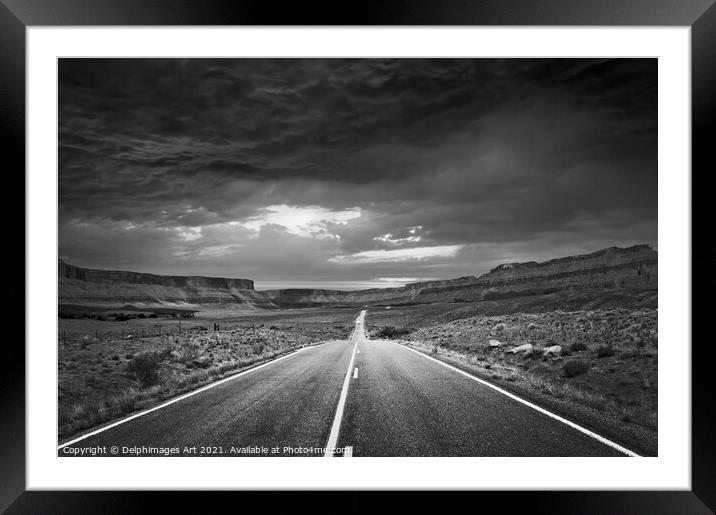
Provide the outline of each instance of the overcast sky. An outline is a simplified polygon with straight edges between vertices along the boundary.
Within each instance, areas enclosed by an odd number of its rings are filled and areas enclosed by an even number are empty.
[[[59,69],[59,256],[78,266],[181,275],[223,276],[254,279],[258,289],[313,286],[343,289],[399,285],[412,280],[478,275],[503,262],[541,260],[644,242],[657,248],[657,59],[95,59],[61,59]]]

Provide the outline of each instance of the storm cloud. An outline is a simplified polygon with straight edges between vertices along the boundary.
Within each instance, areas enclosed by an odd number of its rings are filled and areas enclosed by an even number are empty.
[[[355,288],[403,283],[407,280],[481,274],[501,262],[543,259],[638,243],[657,245],[657,60],[644,59],[60,59],[59,70],[59,256],[80,266],[164,273],[254,278],[258,287],[303,286]]]

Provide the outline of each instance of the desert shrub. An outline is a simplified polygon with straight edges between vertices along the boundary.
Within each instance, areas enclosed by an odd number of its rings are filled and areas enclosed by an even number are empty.
[[[587,373],[589,369],[589,367],[587,363],[581,360],[572,360],[565,363],[563,369],[564,375],[567,377],[575,377],[579,375]]]
[[[535,361],[543,359],[544,357],[541,352],[534,350],[530,351],[523,354],[522,359],[526,361],[529,360]]]
[[[261,342],[254,342],[252,346],[252,351],[255,355],[259,355],[263,352],[264,348],[264,344]]]
[[[377,333],[378,337],[383,338],[390,338],[388,339],[396,338],[407,335],[411,332],[409,328],[397,328],[393,326],[386,326],[381,328],[379,332]]]
[[[194,344],[189,344],[182,347],[181,350],[176,353],[177,357],[177,361],[181,362],[185,364],[191,363],[200,356],[201,350],[199,346]]]
[[[646,406],[640,406],[634,407],[630,406],[628,407],[622,407],[620,419],[623,421],[637,424],[655,429],[658,427],[658,412]]]
[[[573,352],[577,352],[582,351],[587,349],[587,345],[582,342],[574,342],[576,343],[572,343],[569,347],[569,350]]]
[[[159,370],[160,356],[155,352],[145,352],[134,356],[127,365],[127,371],[138,380],[143,387],[150,386],[157,383],[159,378]]]
[[[85,385],[88,386],[93,386],[97,384],[98,382],[97,376],[91,375],[85,378]]]
[[[610,345],[600,345],[597,350],[597,356],[598,358],[614,356],[615,352],[612,346]]]
[[[500,333],[504,332],[505,328],[505,324],[503,323],[497,323],[492,329],[493,332],[496,333]]]
[[[126,315],[122,314],[120,314],[115,316],[115,321],[126,321],[130,319],[130,317]]]
[[[100,343],[99,339],[93,336],[89,335],[86,335],[81,338],[80,343],[81,348],[85,348],[90,345]]]
[[[130,412],[134,410],[138,392],[133,389],[123,391],[120,395],[118,395],[112,398],[110,402],[117,409],[119,416]]]
[[[472,353],[478,352],[478,351],[482,349],[482,344],[478,342],[469,342],[467,345],[467,350]]]

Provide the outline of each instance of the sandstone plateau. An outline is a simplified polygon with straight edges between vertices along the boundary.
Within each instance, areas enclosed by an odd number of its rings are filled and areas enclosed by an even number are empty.
[[[551,309],[583,307],[594,305],[640,305],[656,307],[658,276],[657,252],[644,244],[626,248],[612,247],[588,254],[561,258],[543,262],[509,263],[498,266],[479,277],[468,276],[455,279],[430,281],[408,284],[403,287],[352,291],[309,289],[285,289],[256,291],[252,280],[193,276],[166,276],[133,272],[85,269],[59,261],[59,304],[104,307],[125,307],[129,305],[139,308],[171,307],[201,310],[205,306],[220,307],[228,309],[266,309],[366,305],[395,305],[417,303],[448,302],[519,303],[524,306],[531,306],[530,311],[542,304]]]

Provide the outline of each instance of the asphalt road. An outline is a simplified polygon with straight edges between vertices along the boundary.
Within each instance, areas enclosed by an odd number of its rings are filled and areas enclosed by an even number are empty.
[[[333,455],[372,456],[625,456],[622,452],[584,433],[394,342],[365,339],[362,311],[350,340],[310,347],[173,403],[58,448],[58,456],[96,455],[103,456],[315,456]]]

